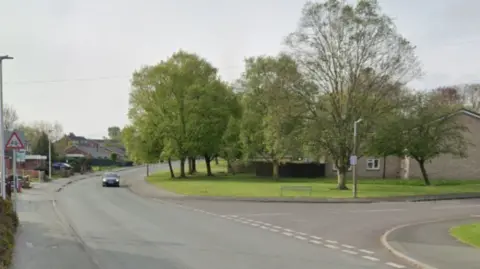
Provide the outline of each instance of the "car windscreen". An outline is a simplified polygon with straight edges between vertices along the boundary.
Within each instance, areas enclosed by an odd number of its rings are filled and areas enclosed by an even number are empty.
[[[106,173],[105,175],[104,173],[104,178],[118,178],[118,175],[113,173]]]

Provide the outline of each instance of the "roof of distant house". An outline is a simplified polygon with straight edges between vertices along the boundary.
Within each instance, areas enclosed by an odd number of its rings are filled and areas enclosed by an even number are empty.
[[[81,141],[88,140],[85,137],[81,136],[77,136],[73,133],[69,133],[67,137],[71,140],[76,140],[78,141],[83,140]]]

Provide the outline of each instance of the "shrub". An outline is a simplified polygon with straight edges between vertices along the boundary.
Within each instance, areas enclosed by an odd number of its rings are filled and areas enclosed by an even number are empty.
[[[10,200],[4,200],[0,198],[0,269],[9,268],[12,261],[13,250],[14,250],[15,233],[19,223],[17,214],[14,212],[12,204]]]

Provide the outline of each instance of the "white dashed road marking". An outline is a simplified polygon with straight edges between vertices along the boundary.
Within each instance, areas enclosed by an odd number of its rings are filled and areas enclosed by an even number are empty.
[[[363,249],[361,249],[358,251],[368,254],[374,254],[374,252],[367,250]]]
[[[402,269],[400,268],[405,268],[405,266],[401,265],[391,262],[387,262],[386,265],[388,265],[392,267]]]
[[[375,252],[364,249],[360,249],[348,244],[342,244],[334,240],[327,240],[315,235],[308,235],[307,233],[296,231],[269,223],[246,218],[247,214],[242,214],[242,218],[237,215],[221,215],[177,204],[179,207],[210,215],[219,217],[266,230],[278,233],[280,232],[284,235],[290,237],[320,246],[324,246],[330,249],[338,250],[351,255],[357,255],[361,252],[369,255],[360,256],[364,259],[376,262],[381,260],[372,256]],[[384,263],[393,268],[402,269],[407,267],[403,265],[388,261]],[[251,214],[248,216],[273,215],[275,214]],[[33,244],[27,242],[27,247],[33,247]],[[442,209],[447,207],[437,207],[436,209]],[[381,211],[383,210],[371,210],[371,212]],[[472,215],[472,217],[480,217],[480,215]],[[396,209],[389,211],[397,211]],[[289,214],[281,214],[284,215],[291,215]]]
[[[341,250],[344,252],[349,254],[356,255],[359,253],[351,250]]]
[[[380,260],[374,257],[368,256],[363,256],[361,257],[372,261],[378,261]]]

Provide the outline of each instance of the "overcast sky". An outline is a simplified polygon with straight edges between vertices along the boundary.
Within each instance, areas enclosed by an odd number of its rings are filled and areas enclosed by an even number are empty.
[[[107,126],[127,124],[129,81],[132,71],[144,64],[153,64],[181,49],[197,52],[218,67],[223,78],[230,81],[236,79],[242,70],[244,57],[263,54],[274,54],[281,50],[284,36],[295,29],[305,0],[91,0],[0,0],[0,54],[9,54],[16,59],[4,63],[4,102],[14,106],[23,122],[30,122],[36,120],[58,121],[62,123],[66,132],[93,137],[106,135]],[[423,79],[412,84],[419,88],[429,88],[441,85],[480,81],[480,19],[478,15],[480,0],[380,0],[381,5],[388,14],[395,18],[399,30],[418,47],[417,53],[422,61],[426,74]]]

